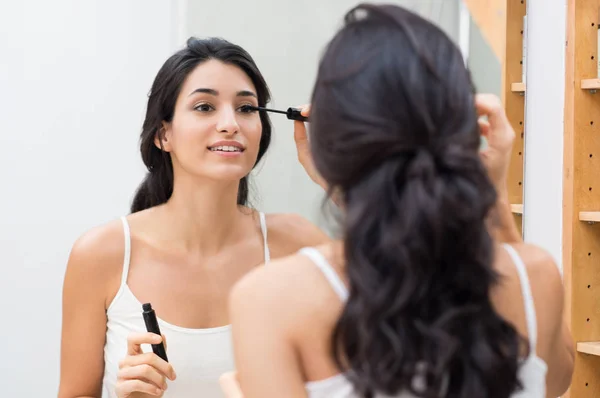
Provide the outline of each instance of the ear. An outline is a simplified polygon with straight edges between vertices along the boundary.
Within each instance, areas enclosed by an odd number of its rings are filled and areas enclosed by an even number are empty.
[[[172,130],[171,123],[166,123],[168,122],[163,121],[160,129],[157,133],[155,137],[154,142],[155,146],[159,149],[166,152],[170,152],[171,150],[170,138],[172,135]]]

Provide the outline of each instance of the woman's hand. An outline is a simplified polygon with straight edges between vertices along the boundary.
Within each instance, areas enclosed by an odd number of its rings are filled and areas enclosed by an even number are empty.
[[[233,371],[233,372],[224,373],[219,379],[220,386],[226,398],[244,398],[243,394],[241,390],[237,376],[237,372]]]
[[[487,140],[487,148],[481,152],[482,159],[487,168],[489,176],[499,193],[502,194],[506,192],[506,184],[512,151],[515,133],[511,125],[506,116],[505,111],[499,98],[490,94],[478,94],[475,99],[476,107],[479,116],[487,116],[487,121],[480,120],[479,122],[481,133]]]
[[[152,352],[144,353],[141,349],[141,344],[158,344],[164,340],[164,336],[159,336],[153,333],[137,333],[128,335],[127,344],[127,356],[120,363],[116,386],[115,390],[118,398],[134,398],[161,397],[167,388],[166,379],[175,380],[176,376],[172,366],[161,358]]]
[[[328,191],[328,185],[326,182],[318,172],[315,166],[310,149],[310,145],[308,139],[306,127],[303,121],[294,121],[294,138],[296,145],[298,159],[301,164],[313,182],[314,182],[320,186],[326,191]],[[331,199],[337,206],[341,206],[341,196],[339,191],[335,190],[332,194]],[[303,105],[296,108],[300,108],[302,116],[310,117],[310,105]]]
[[[296,145],[298,159],[301,164],[311,179],[325,190],[327,190],[327,185],[316,169],[313,160],[308,139],[306,127],[303,121],[294,121],[294,138]],[[308,117],[310,114],[310,105],[303,105],[298,107],[301,111],[302,116]]]
[[[487,138],[487,148],[481,152],[482,160],[486,167],[489,176],[496,189],[498,196],[497,202],[488,217],[488,228],[492,236],[496,241],[510,243],[522,242],[522,236],[517,227],[512,213],[508,195],[507,180],[515,133],[507,118],[501,102],[496,96],[488,94],[478,94],[475,99],[478,116],[487,116],[487,121],[480,120],[479,124],[482,136]]]

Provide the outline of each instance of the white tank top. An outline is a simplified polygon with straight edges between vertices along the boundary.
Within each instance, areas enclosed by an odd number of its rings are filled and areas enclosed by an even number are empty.
[[[524,300],[524,305],[530,348],[529,356],[521,361],[518,375],[524,389],[511,395],[511,398],[546,398],[546,382],[547,364],[536,354],[537,330],[537,322],[534,302],[525,265],[520,257],[511,245],[503,244],[505,248],[511,257],[516,267],[520,280],[522,293]],[[360,398],[355,393],[352,385],[342,373],[324,380],[306,383],[305,387],[309,398]],[[329,283],[341,300],[345,302],[348,297],[348,290],[336,272],[319,251],[313,248],[304,248],[299,251],[309,257],[322,272]],[[396,396],[396,398],[416,398],[413,394],[406,392]],[[387,397],[382,395],[377,395],[378,398]]]
[[[163,398],[211,398],[224,397],[218,383],[218,378],[225,372],[235,370],[230,325],[204,329],[190,329],[173,325],[158,318],[159,327],[167,339],[167,352],[169,361],[177,373],[177,379],[172,382],[167,380],[168,387]],[[105,366],[102,398],[116,398],[115,387],[120,361],[127,355],[127,336],[132,332],[147,332],[142,316],[142,304],[133,294],[127,284],[127,280],[131,251],[130,231],[126,218],[122,216],[125,240],[125,254],[120,288],[107,311],[107,327],[104,351]],[[267,241],[267,231],[265,215],[260,212],[260,223],[264,246],[264,260],[266,264],[271,260]],[[151,352],[151,347],[143,345],[143,352]]]

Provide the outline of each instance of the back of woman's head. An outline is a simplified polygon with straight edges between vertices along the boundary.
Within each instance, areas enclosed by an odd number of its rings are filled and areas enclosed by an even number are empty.
[[[340,368],[346,369],[358,390],[367,396],[374,391],[392,395],[406,388],[423,397],[508,397],[518,387],[517,370],[521,339],[513,327],[495,312],[490,299],[490,290],[498,278],[492,267],[494,245],[486,227],[486,218],[496,200],[496,193],[479,156],[480,137],[472,83],[459,50],[441,30],[415,14],[396,6],[360,5],[346,15],[345,25],[331,41],[321,61],[312,101],[311,122],[311,146],[316,166],[331,188],[341,193],[345,210],[344,231],[346,264],[350,283],[350,296],[334,332],[334,354]]]
[[[174,175],[170,154],[154,145],[160,133],[164,122],[171,122],[174,116],[177,99],[185,80],[196,67],[209,60],[216,60],[239,67],[251,80],[255,87],[259,106],[265,106],[270,100],[270,92],[263,76],[251,56],[241,47],[220,38],[199,39],[192,37],[188,39],[186,47],[172,55],[163,65],[156,76],[150,91],[141,135],[140,148],[143,161],[148,170],[146,177],[139,187],[132,202],[131,212],[136,212],[165,203],[170,198],[173,191]],[[272,128],[269,116],[264,112],[259,113],[262,129],[256,165],[261,160],[270,145]],[[237,204],[247,205],[249,190],[248,175],[240,179]]]

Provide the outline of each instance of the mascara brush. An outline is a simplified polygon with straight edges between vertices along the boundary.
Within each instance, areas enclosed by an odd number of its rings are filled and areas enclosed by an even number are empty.
[[[286,111],[273,109],[262,107],[257,107],[249,105],[245,105],[244,107],[246,110],[263,111],[277,113],[286,115],[288,120],[295,120],[304,122],[310,120],[301,114],[301,109],[289,107]]]

